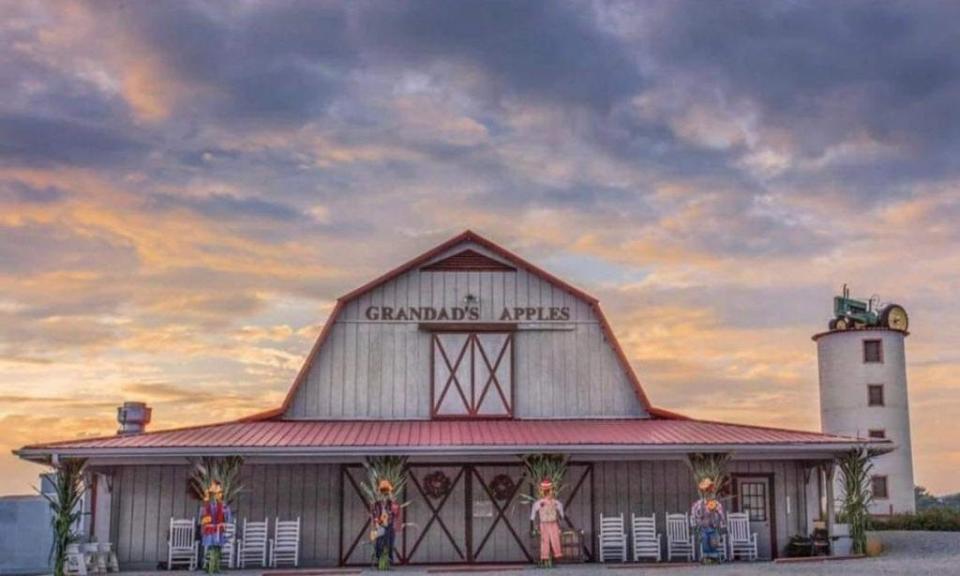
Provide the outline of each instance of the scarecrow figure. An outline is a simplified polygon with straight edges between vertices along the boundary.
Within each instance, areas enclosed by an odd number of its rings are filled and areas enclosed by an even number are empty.
[[[695,502],[691,509],[691,522],[697,529],[700,540],[703,563],[719,562],[721,558],[720,541],[720,530],[724,527],[725,519],[723,506],[716,497],[714,481],[705,477],[698,485],[700,499]]]
[[[390,570],[391,557],[397,528],[400,523],[400,515],[401,507],[394,498],[393,485],[389,480],[381,479],[378,484],[378,488],[380,496],[378,500],[374,502],[371,508],[371,520],[373,528],[370,535],[375,544],[374,556],[378,570]]]
[[[563,557],[560,541],[560,519],[564,518],[564,511],[562,503],[555,498],[553,484],[549,479],[544,479],[539,486],[540,498],[533,504],[530,517],[530,521],[535,521],[539,513],[540,551],[540,567],[552,567],[552,557],[559,559]],[[553,553],[551,557],[551,548]]]
[[[205,553],[207,572],[211,574],[220,571],[221,549],[225,542],[225,530],[226,524],[232,521],[232,513],[229,506],[223,502],[223,491],[220,482],[213,479],[204,493],[204,498],[200,510],[202,543]]]

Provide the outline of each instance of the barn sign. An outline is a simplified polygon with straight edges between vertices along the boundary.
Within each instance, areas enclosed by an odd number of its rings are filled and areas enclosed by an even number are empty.
[[[365,308],[364,315],[367,320],[375,321],[476,321],[480,319],[480,308],[476,306],[461,306],[436,308],[428,306],[410,307],[397,307],[372,305]],[[532,321],[536,322],[563,321],[570,321],[570,308],[565,306],[503,307],[498,317],[498,321]]]

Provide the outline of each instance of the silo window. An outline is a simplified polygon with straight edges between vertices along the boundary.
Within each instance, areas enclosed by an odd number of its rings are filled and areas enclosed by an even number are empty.
[[[872,385],[868,385],[868,406],[884,406],[884,389],[882,384],[874,384]]]
[[[864,363],[883,363],[883,357],[882,340],[863,340],[864,352]]]
[[[871,429],[868,434],[870,439],[886,439],[885,430],[881,429]]]
[[[874,499],[888,499],[888,484],[886,476],[873,476],[871,479],[872,492]]]

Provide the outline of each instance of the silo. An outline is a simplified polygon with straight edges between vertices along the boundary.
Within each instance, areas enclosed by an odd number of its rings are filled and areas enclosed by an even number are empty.
[[[871,507],[872,514],[909,513],[915,512],[915,502],[908,392],[905,358],[905,339],[908,333],[904,330],[881,326],[863,326],[846,329],[836,329],[814,336],[818,351],[821,428],[824,433],[871,438],[887,438],[897,446],[893,452],[875,458],[873,472],[874,501]]]

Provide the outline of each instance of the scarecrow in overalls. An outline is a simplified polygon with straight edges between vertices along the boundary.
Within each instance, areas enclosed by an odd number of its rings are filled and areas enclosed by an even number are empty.
[[[562,551],[560,541],[560,520],[565,517],[562,503],[555,498],[553,484],[549,479],[544,479],[539,486],[540,498],[533,504],[530,517],[530,521],[536,521],[539,514],[540,552],[540,567],[552,567],[553,558],[562,559]]]
[[[704,478],[698,485],[700,497],[693,505],[691,509],[691,523],[696,527],[700,541],[702,556],[701,560],[705,563],[712,563],[721,561],[721,539],[720,530],[724,527],[725,519],[723,505],[716,497],[716,487],[714,481],[709,478]]]
[[[226,542],[225,530],[226,524],[232,521],[232,513],[229,506],[223,502],[223,491],[220,482],[213,479],[204,493],[204,498],[200,510],[202,544],[204,548],[207,572],[211,574],[220,571],[221,549]]]
[[[371,507],[371,521],[373,526],[370,536],[374,543],[374,559],[379,570],[389,570],[396,532],[399,525],[401,508],[394,497],[392,484],[389,480],[381,479],[378,484],[379,498]]]

